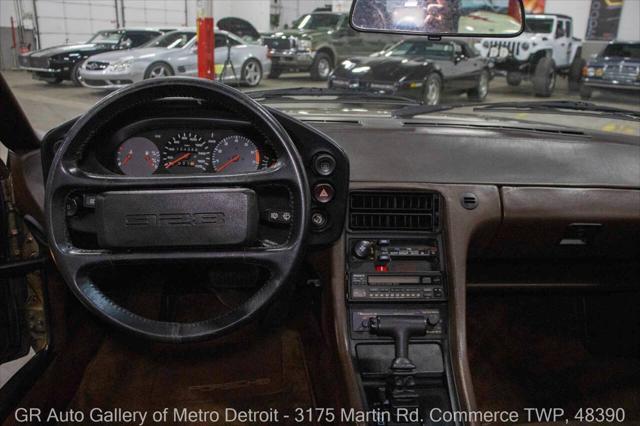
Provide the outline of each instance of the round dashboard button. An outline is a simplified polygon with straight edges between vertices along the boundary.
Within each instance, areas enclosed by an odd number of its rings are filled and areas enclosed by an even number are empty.
[[[334,171],[336,167],[336,161],[334,157],[328,154],[318,154],[314,159],[313,163],[314,167],[314,171],[321,176],[327,176],[331,175]]]
[[[315,211],[312,213],[311,220],[312,224],[314,228],[314,229],[318,230],[322,229],[326,226],[328,222],[328,218],[326,214],[320,211]]]
[[[330,184],[326,183],[322,183],[315,185],[313,192],[314,197],[317,202],[324,204],[330,202],[334,198],[335,192],[334,188]]]

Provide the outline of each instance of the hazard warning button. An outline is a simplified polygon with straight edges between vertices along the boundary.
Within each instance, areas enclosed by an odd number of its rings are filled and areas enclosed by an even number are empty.
[[[314,186],[313,192],[314,198],[320,203],[328,203],[334,198],[335,192],[334,188],[330,184],[326,183],[321,183]]]

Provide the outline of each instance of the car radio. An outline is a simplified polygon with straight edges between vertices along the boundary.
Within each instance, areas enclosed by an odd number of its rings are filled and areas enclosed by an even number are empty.
[[[348,251],[348,299],[352,301],[438,301],[446,299],[444,276],[441,266],[440,242],[438,238],[387,239],[375,238],[361,238],[349,240]]]

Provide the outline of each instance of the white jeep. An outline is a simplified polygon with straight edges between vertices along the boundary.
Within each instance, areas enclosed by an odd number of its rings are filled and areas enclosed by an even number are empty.
[[[582,69],[585,64],[585,60],[581,58],[582,40],[572,36],[573,27],[572,18],[566,15],[546,14],[526,15],[525,31],[518,37],[509,39],[491,38],[485,38],[475,45],[482,55],[489,58],[493,61],[495,73],[499,75],[505,75],[509,85],[518,86],[523,80],[532,80],[535,96],[550,97],[555,87],[556,79],[558,74],[569,78],[569,90],[578,91]]]

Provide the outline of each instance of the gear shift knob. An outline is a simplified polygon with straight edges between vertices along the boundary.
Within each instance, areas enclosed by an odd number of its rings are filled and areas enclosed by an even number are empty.
[[[427,322],[425,316],[407,315],[380,315],[369,319],[369,328],[371,333],[381,336],[389,336],[394,338],[395,344],[395,358],[392,363],[391,370],[415,370],[415,366],[408,357],[409,339],[413,336],[422,336],[426,334],[427,326]]]

